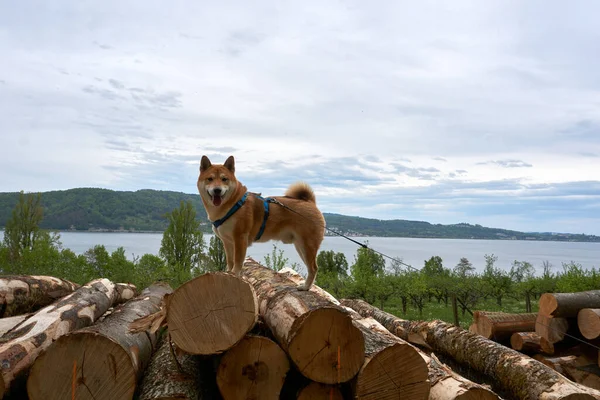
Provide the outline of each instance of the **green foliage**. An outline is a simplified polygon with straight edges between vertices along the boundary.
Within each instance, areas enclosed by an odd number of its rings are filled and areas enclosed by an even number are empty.
[[[222,271],[226,271],[227,265],[227,261],[224,246],[222,240],[217,236],[215,235],[211,237],[205,261],[203,270],[207,272]]]
[[[40,229],[39,225],[43,217],[43,210],[41,206],[41,194],[35,196],[31,194],[25,195],[22,190],[19,194],[18,202],[12,211],[12,215],[6,224],[4,234],[4,243],[8,250],[8,254],[11,259],[15,260],[22,256],[25,251],[31,251],[40,234]]]
[[[582,267],[581,264],[570,262],[570,263],[562,263],[563,271],[557,278],[556,283],[556,291],[561,292],[571,292],[584,291],[598,289],[600,282],[600,273],[594,268],[587,270]]]
[[[274,270],[279,271],[285,267],[289,261],[288,258],[284,257],[284,253],[283,250],[279,249],[276,243],[273,243],[273,246],[271,254],[267,254],[264,258],[265,266]]]
[[[185,202],[181,201],[179,207],[166,214],[169,224],[163,235],[159,253],[165,260],[168,267],[171,283],[177,286],[191,279],[193,275],[198,275],[201,271],[201,262],[204,257],[205,244],[203,240],[203,235],[199,228],[199,223],[196,219],[196,213],[194,207],[191,202]]]
[[[318,272],[316,280],[316,284],[332,294],[334,297],[339,298],[343,296],[348,274],[348,263],[344,254],[340,252],[336,252],[329,250],[331,251],[320,251],[317,257]]]

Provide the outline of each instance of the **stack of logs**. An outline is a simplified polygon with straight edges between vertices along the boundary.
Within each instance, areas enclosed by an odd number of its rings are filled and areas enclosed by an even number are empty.
[[[600,392],[572,382],[540,362],[479,335],[440,321],[403,321],[360,300],[338,300],[314,284],[310,291],[297,290],[303,278],[290,268],[275,272],[247,258],[240,278],[226,273],[206,273],[191,280],[174,290],[168,284],[156,282],[140,292],[132,285],[98,279],[82,286],[51,277],[5,276],[0,283],[0,297],[3,316],[0,320],[0,398],[11,399],[195,399],[423,399],[440,400],[463,399],[550,399],[600,399]],[[505,324],[490,328],[493,337],[505,340],[508,334]],[[468,372],[468,377],[456,373],[461,369]]]
[[[575,382],[600,390],[600,290],[570,293],[546,293],[539,297],[539,312],[518,314],[498,312],[478,311],[473,312],[473,322],[469,330],[484,337],[509,346],[518,351],[528,355],[548,366]]]

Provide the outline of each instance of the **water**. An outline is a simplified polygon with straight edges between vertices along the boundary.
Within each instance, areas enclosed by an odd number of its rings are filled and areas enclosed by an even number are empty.
[[[585,268],[600,267],[600,243],[484,240],[400,238],[365,237],[355,239],[362,243],[368,241],[370,247],[392,257],[398,257],[404,262],[414,267],[421,268],[425,260],[437,255],[443,259],[444,266],[451,268],[457,264],[462,256],[468,258],[480,273],[484,265],[484,255],[493,253],[498,257],[497,266],[508,270],[514,260],[527,261],[533,264],[537,271],[541,271],[543,261],[548,260],[554,267],[555,272],[560,269],[563,262],[578,262]],[[158,255],[163,233],[100,233],[78,232],[60,232],[62,244],[79,255],[95,245],[103,244],[110,253],[122,245],[130,259],[148,253]],[[292,245],[286,245],[279,242],[255,243],[248,249],[247,254],[262,263],[266,254],[270,254],[274,243],[283,250],[290,263],[296,262],[303,266],[302,262]],[[344,253],[349,263],[352,264],[358,245],[340,237],[325,237],[320,250],[331,250]],[[208,245],[211,235],[204,234],[204,240]]]

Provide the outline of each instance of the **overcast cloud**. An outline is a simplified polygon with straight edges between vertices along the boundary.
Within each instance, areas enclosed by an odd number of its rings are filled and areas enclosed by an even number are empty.
[[[387,219],[398,218],[443,223],[465,222],[528,231],[555,231],[600,234],[600,26],[597,22],[600,4],[594,1],[393,1],[213,2],[175,1],[36,1],[0,2],[0,191],[41,191],[79,187],[101,187],[120,190],[161,189],[194,193],[200,157],[205,153],[215,162],[223,162],[228,155],[236,156],[239,178],[252,190],[268,195],[278,194],[299,178],[313,184],[322,211]]]

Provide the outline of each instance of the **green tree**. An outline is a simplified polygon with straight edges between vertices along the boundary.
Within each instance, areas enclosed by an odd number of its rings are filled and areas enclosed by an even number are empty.
[[[284,253],[283,250],[279,249],[274,242],[271,254],[267,254],[264,258],[265,266],[274,270],[279,271],[285,267],[289,261],[288,258],[284,257]]]
[[[429,260],[425,261],[425,265],[421,271],[424,275],[427,282],[428,289],[428,293],[437,299],[438,303],[443,299],[447,307],[448,301],[450,286],[449,280],[451,273],[450,269],[444,268],[442,258],[438,256],[432,256]]]
[[[40,230],[39,225],[43,218],[43,210],[41,204],[41,195],[39,192],[36,197],[32,194],[25,195],[22,190],[19,195],[19,200],[12,212],[12,216],[6,223],[4,235],[4,242],[9,252],[9,256],[11,260],[15,260],[22,255],[25,250],[32,250],[40,234]]]
[[[523,296],[525,297],[525,312],[532,313],[531,298],[537,289],[538,285],[534,275],[535,271],[534,267],[528,262],[523,262],[515,260],[509,273],[514,285],[514,290],[518,297]],[[516,299],[520,301],[520,298]]]
[[[227,261],[224,246],[222,240],[218,236],[213,235],[210,240],[204,265],[204,271],[225,271],[227,267]]]
[[[511,291],[512,282],[509,274],[497,267],[495,267],[495,263],[497,260],[497,256],[485,254],[486,265],[482,277],[486,292],[490,295],[495,298],[498,306],[502,306],[502,299]]]
[[[357,251],[354,263],[351,267],[351,273],[348,287],[349,295],[353,297],[359,297],[372,304],[377,300],[377,284],[380,274],[385,273],[385,261],[381,255],[368,248],[361,247]]]
[[[169,269],[171,284],[177,286],[191,279],[192,275],[198,273],[201,266],[200,264],[204,256],[205,245],[199,221],[196,218],[196,212],[194,207],[190,201],[185,202],[181,201],[179,208],[174,209],[166,215],[169,224],[163,235],[159,252],[160,256],[164,258]]]
[[[334,297],[339,298],[343,296],[347,277],[348,263],[344,254],[340,252],[330,251],[320,251],[317,257],[318,272],[316,280],[316,284],[325,290],[331,293]]]
[[[135,265],[136,276],[135,283],[138,287],[138,289],[146,288],[155,281],[161,281],[168,280],[169,275],[166,266],[165,261],[161,258],[152,254],[144,254],[137,262]]]

